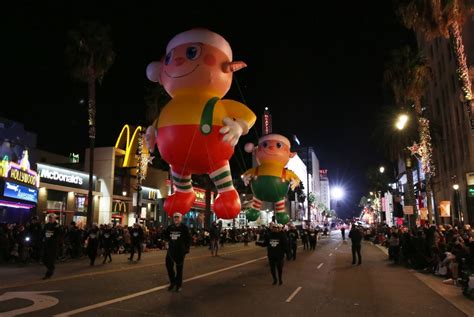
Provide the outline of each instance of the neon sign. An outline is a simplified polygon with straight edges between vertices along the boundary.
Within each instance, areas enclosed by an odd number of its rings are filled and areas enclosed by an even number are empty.
[[[272,133],[272,119],[271,114],[267,111],[265,111],[263,115],[262,125],[263,135],[266,135]]]
[[[19,184],[11,183],[7,181],[6,183],[5,181],[4,195],[5,197],[9,197],[28,201],[36,203],[37,202],[38,190],[36,189],[30,188]]]
[[[11,165],[9,176],[12,179],[29,185],[36,186],[37,174],[29,174],[29,173],[16,168],[12,166]]]
[[[22,157],[18,163],[13,162],[9,160],[6,154],[0,162],[0,177],[9,178],[16,181],[32,186],[39,187],[39,178],[36,172],[30,169],[30,163],[28,159],[28,152],[29,151],[25,150]]]

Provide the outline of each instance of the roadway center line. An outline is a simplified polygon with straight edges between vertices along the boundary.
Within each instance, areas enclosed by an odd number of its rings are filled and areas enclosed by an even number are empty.
[[[318,269],[320,269],[324,264],[325,263],[320,263],[317,268]]]
[[[297,294],[302,288],[300,285],[286,300],[287,303],[291,302],[291,301]]]
[[[330,253],[329,256],[330,258],[332,255],[332,253]]]
[[[59,314],[53,316],[55,317],[62,317],[69,316],[88,311],[120,302],[141,296],[167,288],[169,284],[164,285],[160,286],[146,290],[124,296],[106,301],[66,312]],[[239,267],[262,260],[268,258],[265,256],[238,264],[196,276],[186,279],[182,282],[187,282],[205,277],[216,274]]]
[[[339,248],[337,247],[333,250],[337,250]]]

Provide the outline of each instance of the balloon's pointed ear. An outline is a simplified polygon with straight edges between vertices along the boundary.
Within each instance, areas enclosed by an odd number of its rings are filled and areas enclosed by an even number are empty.
[[[155,82],[159,82],[157,83],[162,84],[161,81],[161,76],[162,66],[163,66],[162,62],[152,62],[147,66],[146,71],[147,77],[150,81]]]
[[[225,73],[234,72],[235,72],[243,68],[247,67],[247,66],[244,62],[240,61],[236,61],[232,62],[228,62],[223,65],[223,69]]]
[[[289,157],[292,158],[298,153],[294,152],[290,152],[290,153]]]

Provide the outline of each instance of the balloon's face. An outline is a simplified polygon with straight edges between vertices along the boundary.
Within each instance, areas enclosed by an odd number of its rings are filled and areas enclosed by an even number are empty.
[[[161,82],[168,93],[173,97],[177,94],[182,93],[190,93],[207,92],[219,97],[223,97],[229,89],[232,81],[232,72],[224,72],[224,65],[229,63],[229,58],[220,50],[212,46],[201,43],[189,43],[180,45],[171,50],[164,58],[161,76]]]
[[[265,163],[273,162],[274,163],[278,163],[284,166],[287,164],[291,156],[290,150],[289,146],[282,142],[277,140],[266,140],[261,142],[257,148],[256,155],[257,160],[260,164]]]

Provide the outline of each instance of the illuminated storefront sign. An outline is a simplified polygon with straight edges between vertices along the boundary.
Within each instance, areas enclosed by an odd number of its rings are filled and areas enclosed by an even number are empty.
[[[41,182],[71,187],[83,189],[88,189],[89,183],[89,174],[73,170],[66,169],[40,163],[38,163],[38,173],[40,176]],[[95,182],[95,175],[94,177],[94,184]]]
[[[159,189],[149,188],[151,187],[142,186],[142,199],[149,200],[157,200],[163,198]]]
[[[31,188],[18,184],[6,181],[5,184],[3,195],[6,197],[14,198],[18,199],[32,202],[36,203],[37,202],[38,190],[33,188]]]
[[[126,213],[128,210],[127,206],[128,204],[126,202],[122,201],[113,201],[112,204],[112,212],[115,213]]]
[[[203,189],[198,188],[194,187],[194,191],[196,196],[196,199],[193,205],[193,207],[195,207],[203,209],[206,207],[206,191]],[[213,205],[213,192],[211,192],[211,208]]]

